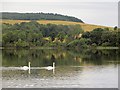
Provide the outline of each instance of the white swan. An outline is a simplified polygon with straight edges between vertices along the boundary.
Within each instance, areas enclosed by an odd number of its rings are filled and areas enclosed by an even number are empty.
[[[28,66],[24,66],[20,68],[23,70],[30,70],[30,65],[31,63],[29,61]]]
[[[46,68],[44,69],[50,70],[54,70],[55,68],[55,62],[53,62],[53,66],[44,67]]]

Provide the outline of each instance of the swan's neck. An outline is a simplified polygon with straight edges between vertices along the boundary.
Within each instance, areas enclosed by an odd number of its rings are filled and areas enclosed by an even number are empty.
[[[30,61],[28,67],[29,65],[29,70],[30,68]]]
[[[29,67],[28,73],[30,74],[30,63],[31,65],[30,61],[28,65]]]
[[[53,62],[53,68],[55,68],[55,62]]]

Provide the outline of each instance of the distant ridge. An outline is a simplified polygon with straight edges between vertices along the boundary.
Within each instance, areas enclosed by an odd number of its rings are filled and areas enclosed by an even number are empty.
[[[47,13],[15,13],[5,12],[1,12],[2,14],[2,19],[18,20],[57,20],[68,21],[79,22],[84,23],[82,20],[75,17],[64,15],[59,14]]]

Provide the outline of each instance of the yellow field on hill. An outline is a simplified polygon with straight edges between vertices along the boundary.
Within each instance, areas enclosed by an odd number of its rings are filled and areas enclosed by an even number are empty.
[[[47,24],[52,23],[50,24],[55,24],[60,25],[58,24],[69,25],[73,25],[80,24],[81,26],[84,30],[85,31],[91,31],[96,28],[106,28],[106,26],[102,26],[98,25],[89,24],[77,22],[67,21],[53,20],[37,20],[38,23],[43,24]],[[0,23],[7,23],[12,24],[24,22],[30,22],[30,20],[3,20],[1,21],[0,19]],[[111,29],[113,28],[111,27],[107,27]]]
[[[12,24],[25,22],[31,22],[28,20],[0,20],[0,23],[7,23]]]

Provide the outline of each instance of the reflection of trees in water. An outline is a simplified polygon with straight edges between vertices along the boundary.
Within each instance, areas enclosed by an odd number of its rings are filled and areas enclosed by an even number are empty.
[[[68,52],[75,57],[75,60],[79,60],[81,65],[86,64],[92,64],[96,65],[109,64],[108,62],[112,61],[113,62],[117,64],[118,63],[120,59],[120,55],[118,54],[120,54],[120,50],[73,50]],[[81,57],[81,61],[80,59]]]
[[[87,65],[91,64],[96,65],[108,64],[109,61],[115,61],[120,60],[120,55],[119,55],[120,50],[66,50],[68,51],[62,50],[49,50],[45,49],[47,50],[3,50],[3,56],[2,54],[3,61],[3,65],[6,66],[16,66],[27,65],[29,60],[30,62],[31,60],[31,65],[34,66],[41,66],[39,67],[43,66],[52,65],[53,61],[54,62],[58,65],[56,66],[76,65],[84,65],[88,64]]]

